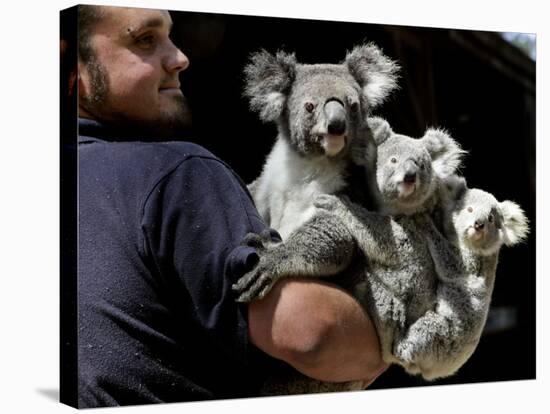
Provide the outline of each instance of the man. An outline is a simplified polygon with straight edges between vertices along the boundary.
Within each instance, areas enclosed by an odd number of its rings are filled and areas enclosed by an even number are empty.
[[[94,6],[79,6],[78,100],[79,104],[79,221],[78,330],[79,407],[90,407],[255,396],[273,363],[281,359],[309,377],[327,381],[363,380],[366,386],[387,367],[381,360],[375,330],[359,303],[337,286],[319,281],[294,279],[278,283],[266,298],[248,305],[237,304],[230,286],[254,265],[257,255],[253,249],[240,243],[247,233],[266,231],[242,182],[228,166],[198,145],[174,141],[190,124],[190,114],[177,75],[189,66],[188,58],[169,39],[172,22],[168,11]]]

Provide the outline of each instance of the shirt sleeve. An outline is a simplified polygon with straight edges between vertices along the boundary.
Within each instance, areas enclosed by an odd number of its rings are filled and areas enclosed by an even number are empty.
[[[260,233],[267,227],[259,216],[243,183],[230,168],[217,159],[202,157],[192,157],[183,161],[161,179],[152,191],[144,204],[142,226],[145,254],[150,256],[160,278],[165,282],[162,286],[175,286],[175,290],[181,293],[192,321],[212,342],[219,344],[220,352],[226,352],[232,357],[247,360],[250,346],[248,337],[247,306],[236,302],[231,286],[258,261],[258,257],[254,249],[240,243],[248,232]]]

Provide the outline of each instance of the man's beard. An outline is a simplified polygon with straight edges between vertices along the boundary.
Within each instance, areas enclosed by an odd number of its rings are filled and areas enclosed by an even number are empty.
[[[86,64],[90,79],[90,94],[81,97],[84,108],[100,122],[113,125],[119,128],[126,128],[129,134],[134,131],[141,135],[154,139],[176,139],[189,135],[192,125],[192,115],[185,95],[177,95],[173,97],[175,104],[171,111],[162,111],[157,120],[141,120],[133,118],[119,111],[109,109],[108,98],[110,93],[108,76],[104,66],[96,60],[93,55]]]
[[[162,112],[158,122],[144,122],[143,128],[150,130],[151,133],[155,133],[159,135],[159,137],[166,138],[171,137],[176,138],[181,134],[189,134],[192,126],[192,116],[188,102],[185,96],[183,94],[172,97],[175,102],[175,110]]]

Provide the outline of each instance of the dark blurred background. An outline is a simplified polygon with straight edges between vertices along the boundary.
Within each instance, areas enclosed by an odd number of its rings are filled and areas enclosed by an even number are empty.
[[[531,223],[531,234],[525,244],[502,251],[489,319],[478,349],[456,376],[431,383],[409,376],[399,367],[393,366],[373,384],[371,388],[407,387],[431,384],[435,385],[536,378],[535,348],[535,251],[536,229],[535,204],[535,64],[532,43],[516,35],[488,32],[259,17],[173,12],[174,27],[173,40],[191,60],[191,66],[181,76],[183,90],[190,102],[194,118],[193,140],[202,145],[230,164],[247,184],[257,177],[276,136],[276,126],[262,124],[242,96],[243,84],[242,70],[250,54],[262,48],[272,52],[281,49],[295,53],[300,63],[339,63],[345,56],[346,52],[364,41],[373,41],[402,66],[400,88],[376,113],[389,121],[395,131],[416,137],[422,136],[427,126],[442,126],[469,151],[462,171],[471,187],[479,187],[494,194],[499,200],[512,199],[523,207]]]

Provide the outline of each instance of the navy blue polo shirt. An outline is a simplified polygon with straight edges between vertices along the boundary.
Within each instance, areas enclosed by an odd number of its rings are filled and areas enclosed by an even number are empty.
[[[78,335],[79,407],[89,407],[254,396],[265,377],[264,365],[270,359],[248,341],[246,306],[236,303],[230,286],[255,263],[258,257],[252,248],[239,245],[248,232],[260,233],[265,228],[241,179],[223,162],[201,147],[188,142],[147,142],[138,136],[130,138],[120,132],[82,118],[79,122]]]

